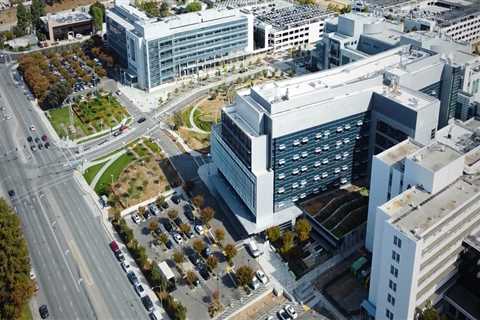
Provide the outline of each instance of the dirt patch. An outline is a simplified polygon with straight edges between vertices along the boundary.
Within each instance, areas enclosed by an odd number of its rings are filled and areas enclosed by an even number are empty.
[[[260,300],[256,302],[240,313],[231,319],[238,320],[250,320],[255,319],[265,314],[265,318],[267,317],[267,313],[276,306],[285,303],[287,300],[282,296],[277,297],[272,293],[266,296]]]

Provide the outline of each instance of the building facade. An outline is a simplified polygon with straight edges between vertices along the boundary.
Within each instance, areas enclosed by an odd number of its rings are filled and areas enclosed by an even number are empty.
[[[129,73],[135,80],[140,88],[150,90],[161,85],[172,81],[179,77],[196,73],[200,70],[227,60],[240,57],[253,52],[253,16],[243,13],[238,10],[223,10],[211,9],[199,12],[183,14],[159,19],[148,18],[136,9],[127,4],[118,4],[107,13],[107,32],[110,46],[122,59],[126,64]]]
[[[478,150],[480,150],[480,140],[477,135],[479,122],[473,119],[466,123],[453,123],[437,132],[435,140],[427,145],[411,140],[407,140],[374,157],[372,164],[372,171],[369,209],[373,208],[368,217],[367,242],[371,241],[373,258],[368,302],[371,319],[414,319],[417,309],[421,309],[429,301],[435,305],[453,284],[458,270],[458,263],[460,255],[463,250],[462,243],[469,235],[480,230],[480,182],[475,177],[478,171]]]
[[[230,206],[249,233],[257,233],[273,225],[289,222],[301,213],[295,205],[296,201],[331,188],[337,188],[354,180],[368,177],[371,157],[410,137],[425,144],[435,137],[442,106],[438,98],[421,90],[442,83],[442,70],[447,62],[435,52],[405,45],[345,66],[289,80],[266,84],[239,92],[233,105],[223,109],[222,121],[214,130],[212,137],[212,157],[223,188],[217,191],[225,198],[237,198],[237,204]],[[222,193],[222,189],[229,190],[235,197]]]

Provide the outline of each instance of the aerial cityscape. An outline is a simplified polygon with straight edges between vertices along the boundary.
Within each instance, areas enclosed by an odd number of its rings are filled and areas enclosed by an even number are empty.
[[[480,0],[0,0],[0,320],[78,319],[83,320],[137,320],[480,320]]]

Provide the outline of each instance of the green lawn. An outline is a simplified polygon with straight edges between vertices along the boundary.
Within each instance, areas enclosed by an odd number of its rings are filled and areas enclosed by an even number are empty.
[[[108,167],[100,178],[98,182],[95,186],[95,190],[98,195],[105,194],[107,188],[111,183],[116,181],[122,172],[135,158],[134,156],[128,153],[122,155],[114,162]]]
[[[48,117],[53,127],[58,134],[61,138],[69,136],[67,131],[70,124],[70,112],[68,107],[64,107],[62,108],[52,109],[48,111]],[[79,138],[85,136],[88,131],[85,125],[81,123],[79,119],[73,113],[73,122],[77,132],[75,134],[71,134],[70,138],[74,139]]]
[[[84,173],[84,177],[88,184],[90,184],[93,180],[96,175],[106,163],[108,161],[104,161],[104,162],[88,167]]]
[[[160,155],[162,150],[161,149],[158,145],[159,144],[155,143],[152,139],[145,139],[143,142],[152,152],[158,155]]]
[[[193,120],[198,128],[204,131],[209,132],[211,131],[211,128],[213,124],[211,121],[205,121],[203,118],[205,117],[199,109],[196,109],[193,115]]]

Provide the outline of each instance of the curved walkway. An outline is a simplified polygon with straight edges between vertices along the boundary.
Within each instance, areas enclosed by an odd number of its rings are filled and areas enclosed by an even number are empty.
[[[191,127],[192,128],[188,128],[189,130],[203,134],[209,134],[210,132],[205,131],[199,128],[196,124],[194,120],[194,115],[200,103],[204,101],[204,99],[202,99],[194,106],[190,112],[189,116],[189,120]]]
[[[98,172],[90,184],[90,187],[95,188],[95,186],[98,182],[98,181],[111,164],[116,161],[119,157],[125,153],[126,153],[126,150],[121,150],[110,158],[105,164]]]

